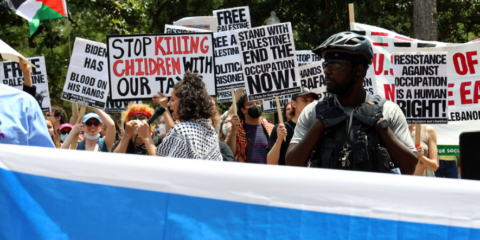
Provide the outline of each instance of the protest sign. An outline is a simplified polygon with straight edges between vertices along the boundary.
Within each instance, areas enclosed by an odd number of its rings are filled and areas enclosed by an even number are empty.
[[[185,33],[204,32],[210,32],[209,30],[205,30],[197,28],[192,28],[188,27],[178,26],[173,25],[165,24],[165,28],[164,33],[168,34]]]
[[[107,99],[106,105],[105,112],[110,112],[117,113],[125,111],[128,106],[132,103],[138,104],[142,104],[142,101],[137,101],[119,100],[112,100],[110,94]]]
[[[46,66],[44,56],[28,58],[26,59],[35,66],[30,69],[31,74],[31,78],[32,84],[36,87],[36,91],[35,98],[39,104],[43,112],[50,112],[51,110],[49,91],[48,84]],[[9,61],[0,63],[0,80],[2,84],[10,86],[22,91],[24,83],[24,78],[23,73],[20,67],[18,62]]]
[[[447,54],[444,52],[439,54],[419,53],[397,53],[393,54],[393,69],[395,80],[395,84],[396,94],[395,101],[406,117],[407,123],[412,124],[448,124],[447,113]]]
[[[300,51],[296,51],[298,66],[299,67],[315,62],[320,61],[322,61],[322,57],[314,53],[310,50],[298,50]]]
[[[68,70],[64,87],[61,99],[77,103],[86,106],[100,109],[104,109],[106,100],[109,93],[109,88],[107,62],[107,50],[105,44],[84,39],[76,37],[73,52]]]
[[[188,71],[201,75],[205,83],[208,94],[212,95],[216,95],[215,68],[214,50],[213,43],[213,32],[200,33],[164,34],[134,35],[108,35],[107,38],[111,92],[113,100],[149,100],[160,91],[170,97],[174,85],[183,78],[184,74]]]
[[[263,102],[263,112],[266,113],[277,113],[277,107],[276,98],[271,98],[267,99],[264,99]],[[279,97],[280,108],[283,110],[286,105],[292,100],[292,95],[285,95]]]
[[[220,32],[214,34],[214,39],[215,68],[217,91],[223,91],[233,89],[244,88],[245,84],[244,83],[243,73],[241,63],[240,64],[241,59],[238,48],[233,32]]]
[[[192,28],[196,28],[213,32],[217,32],[217,19],[216,17],[208,16],[204,16],[202,17],[186,17],[174,22],[173,25],[178,26],[182,26]]]
[[[217,19],[217,31],[220,32],[236,30],[243,29],[247,29],[251,27],[250,13],[247,5],[243,7],[239,7],[219,10],[213,10],[213,14]]]
[[[217,94],[217,102],[219,103],[223,103],[232,102],[232,99],[231,90],[226,90],[224,91],[218,91]],[[234,93],[236,93],[238,89],[234,89]],[[243,91],[244,92],[246,92],[245,88]]]
[[[283,23],[272,25],[245,30],[234,31],[241,55],[242,64],[249,101],[264,99],[301,92],[294,42],[290,23]]]
[[[448,80],[448,89],[447,93],[448,97],[448,124],[440,124],[435,126],[439,145],[458,145],[459,133],[467,131],[474,131],[480,129],[480,107],[478,103],[480,93],[474,89],[480,88],[480,70],[478,49],[480,49],[480,41],[461,44],[452,44],[440,42],[419,40],[410,38],[382,28],[359,23],[353,23],[354,27],[354,31],[364,36],[372,42],[374,57],[374,69],[375,77],[378,87],[378,94],[387,98],[393,101],[395,100],[395,88],[393,72],[393,61],[392,54],[396,52],[415,52],[436,53],[447,52]]]
[[[19,57],[23,58],[24,60],[24,64],[30,65],[32,68],[36,68],[36,66],[29,61],[19,53],[14,49],[0,39],[0,61],[3,59],[12,61],[17,62],[19,62]]]
[[[377,82],[375,77],[375,73],[373,68],[373,64],[370,64],[365,77],[364,79],[363,86],[365,90],[369,93],[373,95],[378,95],[377,86]]]

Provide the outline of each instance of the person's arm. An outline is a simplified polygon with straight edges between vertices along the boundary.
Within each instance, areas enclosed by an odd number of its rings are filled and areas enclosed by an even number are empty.
[[[63,149],[70,149],[70,147],[73,141],[77,141],[77,139],[74,139],[77,135],[79,132],[83,131],[83,126],[85,125],[81,122],[80,118],[75,125],[74,124],[73,128],[68,135],[61,147]]]
[[[158,91],[159,96],[155,95],[152,99],[152,100],[165,108],[165,111],[163,115],[165,122],[166,133],[168,133],[170,130],[174,125],[175,124],[173,118],[170,113],[168,106],[168,99],[163,93],[159,92]]]
[[[394,165],[400,168],[402,174],[406,174],[411,175],[414,173],[418,159],[414,152],[407,147],[403,142],[399,141],[396,136],[388,126],[387,128],[378,130],[379,135],[380,135],[384,142],[392,161],[393,161]],[[374,125],[377,126],[379,122],[384,119],[379,119]]]
[[[273,146],[270,150],[267,155],[267,164],[276,165],[278,165],[280,157],[280,153],[283,141],[283,140],[287,135],[287,131],[284,125],[283,124],[279,124],[277,128],[272,130],[272,133],[269,140],[269,145],[274,142]]]
[[[228,114],[226,115],[237,115],[237,112],[234,112],[234,106],[236,103],[237,102],[232,102],[232,104],[228,111]],[[238,89],[237,90],[237,91],[235,95],[235,100],[238,101],[238,99],[242,96],[244,89],[242,88]]]
[[[427,168],[433,171],[434,173],[439,167],[439,162],[437,150],[437,138],[435,129],[433,127],[427,126],[428,143],[429,155],[427,158],[423,153],[423,147],[419,152],[417,149],[417,154],[421,162],[425,164]]]
[[[146,147],[147,151],[149,155],[154,156],[156,155],[154,142],[153,141],[151,135],[151,131],[150,127],[146,121],[147,120],[143,120],[141,125],[138,127],[137,132],[138,136],[142,138]]]
[[[32,83],[31,76],[31,71],[30,73],[31,66],[27,64],[23,63],[23,59],[20,56],[19,58],[19,65],[22,71],[24,78],[24,80],[23,91],[29,94],[35,98],[36,92],[36,85],[35,87]]]
[[[121,139],[118,145],[113,152],[116,153],[126,153],[127,148],[130,141],[132,137],[137,126],[137,121],[135,120],[134,120],[127,122],[125,125],[126,128],[124,136]]]
[[[239,123],[239,119],[238,115],[234,115],[233,117],[232,115],[231,121],[232,127],[230,132],[227,137],[227,144],[230,148],[234,156],[235,156],[237,152],[236,149],[237,146],[236,145],[237,135],[236,137],[238,125]]]
[[[303,137],[298,143],[291,143],[288,148],[286,156],[286,165],[295,166],[300,166],[304,167],[306,166],[311,153],[315,147],[321,136],[324,129],[324,125],[320,120],[316,119],[312,125],[308,129],[306,133]],[[297,131],[301,131],[302,126],[299,124],[297,124],[294,135],[298,135]]]
[[[105,138],[104,139],[107,149],[110,152],[112,148],[113,144],[115,140],[115,135],[116,131],[114,122],[104,111],[94,108],[91,109],[102,119],[103,124],[107,127],[106,134]]]
[[[72,125],[74,125],[77,121],[78,116],[79,112],[77,103],[72,103],[72,115],[69,122]]]

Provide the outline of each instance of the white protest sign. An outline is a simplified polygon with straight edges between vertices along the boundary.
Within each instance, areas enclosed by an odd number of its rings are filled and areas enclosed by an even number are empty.
[[[294,42],[290,23],[283,23],[272,25],[245,30],[241,30],[235,31],[235,35],[240,52],[242,56],[242,64],[246,82],[245,82],[249,101],[264,99],[301,92]]]
[[[403,111],[408,124],[444,124],[448,123],[447,112],[448,112],[447,99],[447,52],[440,53],[395,53],[393,56],[393,69],[395,80],[395,84],[396,94],[395,101]]]
[[[204,32],[210,32],[212,31],[196,28],[192,28],[188,27],[178,26],[173,25],[165,24],[165,28],[164,33],[171,34],[181,33],[185,33]]]
[[[105,112],[110,112],[117,113],[125,111],[128,106],[132,103],[137,104],[142,104],[142,101],[137,101],[119,100],[112,100],[110,96],[110,94],[107,99],[106,105]]]
[[[3,59],[4,59],[16,62],[19,62],[19,57],[22,57],[23,59],[27,59],[24,57],[14,49],[0,39],[0,62],[2,58]],[[27,60],[23,60],[24,64],[30,65],[32,68],[36,68],[36,66],[29,61]]]
[[[370,64],[365,77],[364,79],[363,86],[366,91],[373,95],[378,95],[377,84],[376,78],[375,77],[375,73],[373,68],[373,64]]]
[[[264,99],[263,102],[263,112],[266,113],[276,113],[278,112],[277,109],[276,99],[274,98],[270,98],[268,99]],[[280,96],[279,99],[280,106],[283,112],[284,107],[292,100],[292,95],[283,95],[285,96]]]
[[[203,16],[201,17],[186,17],[174,22],[173,25],[178,26],[182,26],[192,28],[196,28],[213,32],[217,32],[217,19],[216,17],[208,16]]]
[[[300,67],[314,62],[321,61],[322,61],[322,57],[314,53],[310,50],[300,50],[296,51],[298,66]]]
[[[107,50],[105,44],[84,39],[76,37],[71,59],[67,74],[65,83],[61,99],[77,103],[86,106],[101,109],[105,109],[105,103],[109,94],[109,88],[107,62]]]
[[[214,34],[215,62],[216,63],[215,68],[216,77],[217,91],[223,91],[233,89],[244,88],[245,85],[243,75],[242,66],[240,62],[241,58],[237,44],[233,32],[222,32]]]
[[[219,103],[223,103],[232,102],[231,90],[228,90],[224,91],[218,91],[217,94],[217,102]],[[236,93],[238,89],[235,89],[234,92]],[[245,93],[245,88],[244,91]]]
[[[170,96],[174,85],[179,81],[183,79],[185,72],[189,71],[201,75],[206,86],[206,89],[209,95],[216,95],[216,86],[214,69],[215,65],[213,41],[213,33],[210,32],[206,33],[186,33],[170,35],[166,34],[132,35],[107,35],[111,93],[113,100],[151,100],[153,96],[160,92],[164,93],[166,96]]]
[[[213,15],[217,18],[217,31],[220,32],[251,28],[250,12],[248,6],[240,7],[226,9],[216,10],[213,11]]]
[[[36,87],[36,91],[35,98],[39,104],[43,112],[51,112],[50,106],[51,108],[50,100],[48,84],[46,66],[44,56],[28,58],[26,59],[33,64],[36,68],[32,67],[30,71],[31,75],[32,84]],[[23,90],[24,80],[23,72],[21,70],[18,62],[9,61],[7,62],[3,62],[0,65],[0,79],[1,83],[15,88],[19,90]]]

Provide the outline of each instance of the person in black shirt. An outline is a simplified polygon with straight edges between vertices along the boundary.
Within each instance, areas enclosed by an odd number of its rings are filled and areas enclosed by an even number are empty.
[[[146,140],[136,134],[136,131],[139,126],[138,120],[142,121],[147,120],[153,115],[154,110],[146,104],[131,104],[122,115],[125,123],[125,133],[121,140],[113,145],[112,152],[117,153],[124,153],[133,154],[148,155],[145,145]],[[151,139],[148,139],[148,141],[153,141],[154,146],[158,146],[163,138],[159,136],[155,136]],[[155,133],[153,131],[152,135]]]
[[[278,124],[273,128],[268,144],[267,149],[269,152],[267,156],[267,164],[278,165],[285,165],[285,158],[288,147],[291,140],[294,134],[294,130],[296,126],[297,121],[300,114],[305,107],[312,102],[319,99],[318,95],[312,92],[308,88],[304,88],[304,90],[300,93],[292,95],[291,108],[290,112],[285,113],[292,119],[284,124]],[[286,141],[282,140],[286,137]]]

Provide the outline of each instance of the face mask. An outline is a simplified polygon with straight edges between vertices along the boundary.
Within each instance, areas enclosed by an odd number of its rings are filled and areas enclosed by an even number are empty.
[[[228,134],[228,130],[225,124],[222,126],[223,135],[224,134],[226,137]]]
[[[262,109],[259,106],[255,106],[248,109],[248,115],[253,118],[258,118],[260,117],[262,113]]]
[[[142,123],[142,121],[138,119],[136,120],[137,122],[137,127],[135,131],[134,130],[134,135],[137,135],[138,125],[139,127]]]
[[[163,123],[159,125],[159,130],[160,134],[166,134],[166,128],[165,123],[164,125]]]
[[[67,138],[69,134],[70,133],[64,133],[66,134],[61,134],[61,140],[64,142]]]
[[[85,137],[90,140],[98,140],[96,139],[100,138],[100,133],[98,133],[98,134],[94,136],[90,136],[89,134],[84,134]]]

